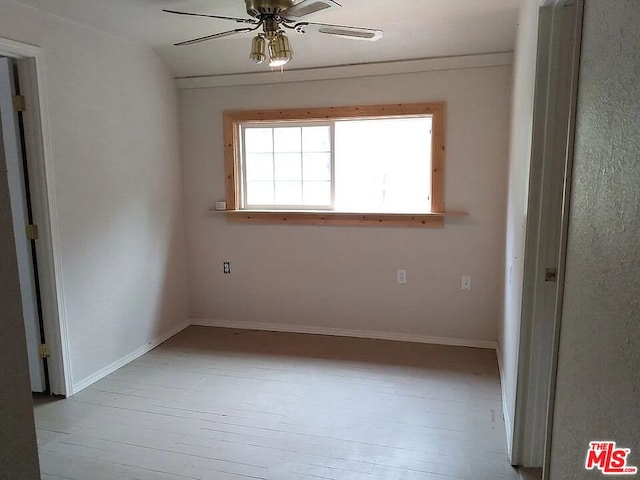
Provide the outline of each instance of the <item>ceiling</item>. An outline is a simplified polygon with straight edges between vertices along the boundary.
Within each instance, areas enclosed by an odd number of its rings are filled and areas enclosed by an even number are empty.
[[[517,25],[517,11],[521,0],[339,0],[343,8],[314,16],[309,21],[379,28],[384,29],[384,37],[377,42],[371,42],[343,39],[320,34],[289,34],[295,56],[286,68],[295,69],[428,58],[447,56],[512,51],[514,47]],[[165,61],[176,77],[211,75],[266,71],[269,66],[252,64],[248,58],[251,41],[251,33],[218,39],[191,46],[174,47],[173,43],[243,26],[233,22],[221,20],[178,16],[161,12],[162,8],[226,16],[247,17],[243,0],[19,0],[24,3],[41,10],[99,30],[151,46]]]

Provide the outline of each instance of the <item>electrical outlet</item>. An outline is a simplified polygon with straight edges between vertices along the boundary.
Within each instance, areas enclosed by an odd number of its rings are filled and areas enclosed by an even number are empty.
[[[472,290],[471,289],[471,277],[472,276],[468,275],[466,276],[462,276],[461,283],[461,290],[468,291]]]
[[[406,269],[398,269],[397,272],[397,284],[398,284],[402,285],[407,284],[407,273]]]
[[[228,261],[224,261],[223,264],[223,270],[224,274],[229,274],[231,273],[230,262]]]

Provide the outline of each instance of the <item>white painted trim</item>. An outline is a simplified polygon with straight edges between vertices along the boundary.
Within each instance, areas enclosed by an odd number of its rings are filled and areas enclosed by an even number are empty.
[[[252,322],[239,322],[226,320],[204,319],[191,319],[191,325],[200,326],[253,330],[320,335],[374,339],[418,343],[490,349],[496,349],[497,343],[493,341],[430,336],[425,335],[348,329],[280,324],[271,324]]]
[[[573,110],[577,93],[576,76],[576,49],[580,42],[578,32],[581,20],[578,5],[569,6],[559,2],[553,6],[540,9],[535,101],[533,119],[531,164],[525,245],[524,271],[515,408],[513,420],[512,463],[526,467],[542,467],[544,463],[546,434],[550,401],[554,351],[557,334],[554,330],[559,293],[562,287],[560,277],[553,283],[544,280],[545,268],[557,268],[559,272],[563,260],[560,256],[563,242],[561,230],[567,199],[564,195],[565,185],[570,181],[567,153],[571,149],[570,138]]]
[[[191,89],[251,85],[313,81],[335,79],[377,76],[437,71],[506,66],[513,65],[513,52],[504,52],[475,55],[470,55],[390,62],[292,70],[286,70],[282,72],[265,72],[176,78],[177,89]]]
[[[507,443],[508,455],[508,459],[512,458],[512,439],[513,435],[511,417],[510,419],[507,398],[505,376],[503,366],[503,358],[501,349],[499,343],[496,343],[496,352],[499,372],[501,388],[502,403]]]
[[[573,43],[572,75],[570,87],[571,95],[569,114],[569,125],[567,132],[565,158],[565,173],[563,193],[563,206],[559,229],[560,242],[557,280],[558,286],[554,314],[554,320],[552,356],[547,416],[545,427],[545,439],[543,473],[543,480],[549,480],[551,467],[552,438],[555,406],[555,398],[563,302],[565,285],[565,279],[568,239],[568,232],[570,217],[571,190],[573,177],[573,168],[578,101],[578,88],[579,84],[584,8],[584,0],[575,0],[577,10],[575,16]]]
[[[46,258],[46,263],[50,265],[52,271],[41,272],[41,280],[48,284],[44,287],[52,293],[49,302],[50,322],[44,326],[49,333],[47,340],[53,355],[49,360],[49,371],[52,394],[69,395],[71,384],[71,371],[70,354],[64,297],[63,278],[61,268],[61,248],[53,166],[53,154],[46,83],[44,53],[39,47],[0,37],[0,54],[16,58],[32,58],[35,62],[36,68],[40,131],[42,136],[42,158],[40,164],[44,184],[35,185],[40,191],[47,215],[43,219],[45,225],[39,225],[43,241],[41,250]]]
[[[189,326],[189,322],[183,322],[176,327],[152,340],[145,345],[126,355],[91,375],[73,384],[72,395],[76,394],[131,362],[160,345]]]

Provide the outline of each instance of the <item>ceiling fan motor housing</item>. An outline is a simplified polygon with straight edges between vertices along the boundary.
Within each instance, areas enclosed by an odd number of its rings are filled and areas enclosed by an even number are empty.
[[[245,0],[246,8],[247,12],[250,16],[258,18],[262,15],[275,15],[289,8],[294,4],[294,0]]]

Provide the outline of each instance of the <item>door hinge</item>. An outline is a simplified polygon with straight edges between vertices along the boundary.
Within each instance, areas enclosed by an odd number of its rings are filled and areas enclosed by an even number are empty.
[[[557,278],[557,269],[555,268],[548,268],[546,269],[545,270],[545,282],[555,282]]]
[[[26,230],[27,238],[30,240],[37,240],[39,237],[38,226],[35,224],[30,224],[26,226]]]
[[[12,101],[13,107],[16,112],[24,112],[26,109],[26,101],[24,96],[22,95],[16,95],[12,97]]]
[[[49,349],[47,344],[41,344],[39,347],[39,354],[40,358],[49,358],[50,356]]]

